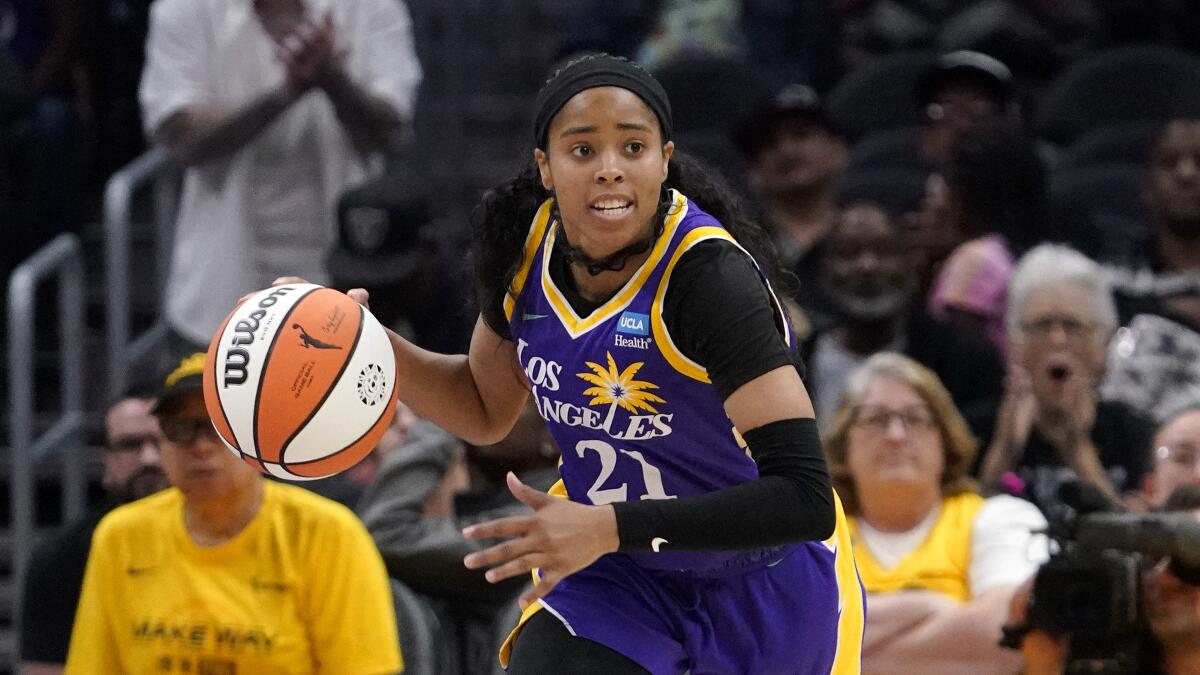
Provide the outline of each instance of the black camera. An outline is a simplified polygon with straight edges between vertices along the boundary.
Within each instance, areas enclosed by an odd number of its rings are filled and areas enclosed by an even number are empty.
[[[1109,507],[1106,497],[1086,494],[1089,488],[1076,485],[1070,492],[1085,491],[1084,498],[1065,499],[1075,507],[1073,516],[1054,522],[1048,533],[1058,549],[1035,576],[1027,620],[1028,627],[1068,638],[1068,657],[1063,672],[1119,675],[1153,672],[1156,651],[1141,609],[1142,573],[1148,562],[1155,563],[1169,557],[1172,571],[1184,582],[1200,585],[1200,520],[1187,513],[1147,514],[1095,512]]]

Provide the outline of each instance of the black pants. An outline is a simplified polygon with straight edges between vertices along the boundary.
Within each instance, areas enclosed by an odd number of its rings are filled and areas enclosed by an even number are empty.
[[[648,671],[618,652],[599,643],[583,638],[572,636],[563,624],[548,612],[544,610],[535,614],[523,627],[514,645],[508,669],[509,675],[540,675],[553,672],[569,673],[573,675],[647,675]]]

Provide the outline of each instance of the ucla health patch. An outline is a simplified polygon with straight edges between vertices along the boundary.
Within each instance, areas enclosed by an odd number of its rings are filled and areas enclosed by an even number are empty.
[[[643,336],[648,335],[649,331],[649,315],[627,311],[622,313],[618,321],[617,332],[627,334]]]

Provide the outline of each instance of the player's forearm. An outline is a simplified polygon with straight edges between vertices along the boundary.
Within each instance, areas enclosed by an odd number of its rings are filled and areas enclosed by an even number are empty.
[[[759,468],[759,478],[709,493],[668,500],[661,499],[618,502],[614,504],[621,551],[653,551],[654,539],[664,539],[680,550],[734,550],[775,546],[794,542],[824,540],[831,536],[836,526],[836,513],[831,482],[813,418],[778,421],[746,432],[744,436]]]
[[[930,675],[948,675],[966,672],[1001,675],[1020,672],[1020,655],[997,645],[1012,592],[1010,587],[989,590],[966,605],[951,605],[932,614],[894,639],[880,644],[874,643],[863,652],[863,673],[919,672]],[[872,605],[867,613],[870,618],[877,609]]]
[[[356,147],[363,153],[375,151],[388,152],[397,147],[403,120],[397,111],[388,103],[374,95],[358,84],[346,73],[339,69],[322,86],[333,105],[338,118],[349,133]]]
[[[156,134],[156,140],[165,146],[175,161],[182,166],[188,166],[234,153],[253,141],[260,133],[295,101],[295,97],[283,86],[263,94],[241,109],[234,111],[224,110],[217,107],[199,107],[177,113],[162,124]]]
[[[398,368],[397,391],[399,399],[409,406],[415,414],[431,421],[450,433],[474,445],[488,445],[502,440],[511,429],[524,402],[524,398],[497,406],[496,402],[489,402],[481,392],[473,374],[468,356],[440,354],[423,349],[390,332]]]

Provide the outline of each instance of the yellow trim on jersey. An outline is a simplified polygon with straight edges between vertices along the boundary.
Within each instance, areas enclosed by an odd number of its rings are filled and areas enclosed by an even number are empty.
[[[527,279],[530,267],[545,233],[552,211],[553,199],[547,199],[542,203],[533,220],[524,246],[522,260],[517,272],[514,278],[512,292],[505,295],[503,306],[507,319],[511,322],[516,300],[514,293],[519,296]]]
[[[668,264],[654,298],[651,315],[651,327],[660,351],[671,366],[684,375],[704,383],[711,383],[705,368],[682,353],[672,340],[663,318],[663,306],[672,271],[684,253],[700,242],[711,239],[724,239],[736,246],[754,261],[753,256],[740,245],[727,230],[716,226],[703,226],[688,233],[673,254]],[[785,345],[792,346],[792,331],[781,304],[768,281],[767,284],[768,293],[772,300],[784,332]]]
[[[865,602],[851,543],[851,530],[839,497],[834,490],[834,499],[836,514],[834,534],[823,543],[835,553],[834,566],[839,595],[839,612],[835,658],[830,671],[831,675],[858,675],[861,671],[861,658],[865,619]]]
[[[688,211],[688,201],[680,192],[671,190],[673,205],[665,223],[664,231],[655,244],[648,258],[617,294],[585,319],[580,319],[561,292],[552,282],[549,271],[549,254],[544,252],[542,262],[542,289],[553,310],[572,339],[576,338],[609,319],[627,307],[661,260],[680,222]],[[560,225],[556,221],[547,236],[543,247],[546,252],[551,250]]]
[[[523,610],[517,625],[511,631],[502,644],[499,651],[499,660],[503,668],[507,668],[514,642],[521,631],[525,623],[544,607],[543,603],[539,600],[531,604]],[[570,499],[565,487],[565,483],[561,478],[548,489],[548,494],[565,499]],[[534,586],[540,582],[539,575],[540,568],[536,568],[530,572]],[[561,466],[561,459],[559,465]]]

